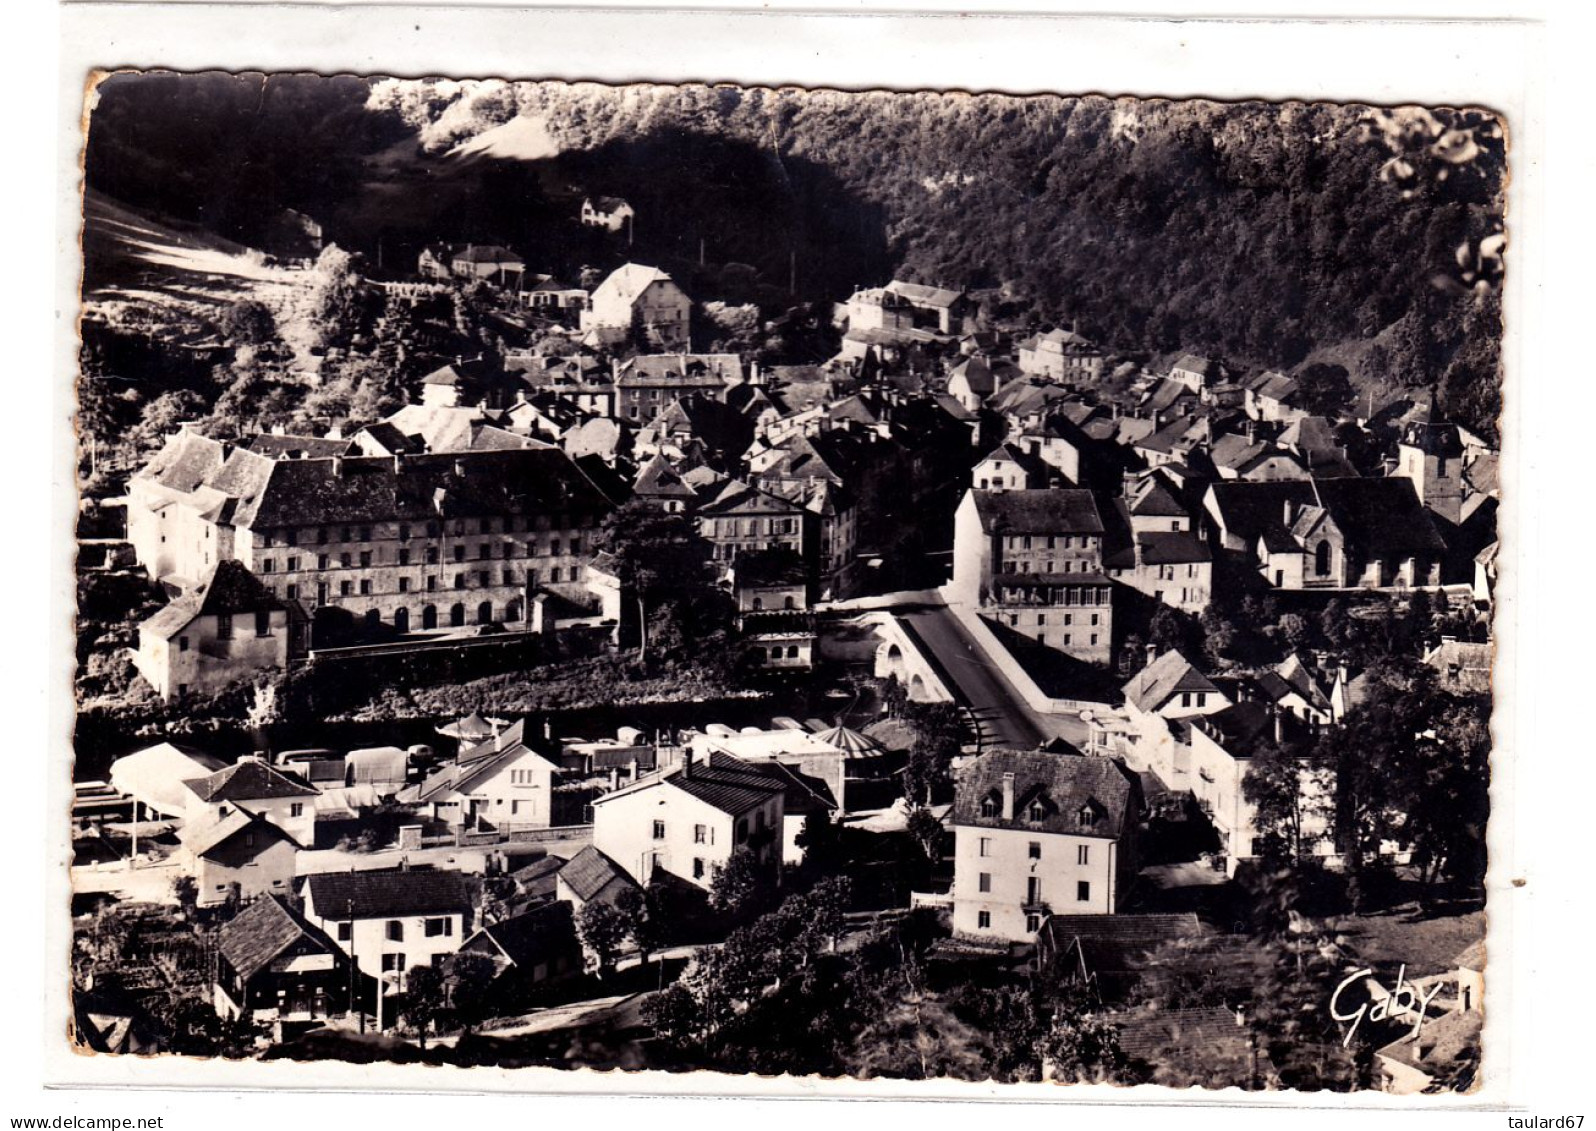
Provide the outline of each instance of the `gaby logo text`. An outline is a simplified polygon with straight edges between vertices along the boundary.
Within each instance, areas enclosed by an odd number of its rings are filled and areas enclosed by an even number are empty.
[[[1362,968],[1354,971],[1339,983],[1330,1000],[1331,1015],[1336,1021],[1351,1022],[1343,1039],[1344,1047],[1349,1046],[1356,1031],[1366,1016],[1370,1021],[1401,1018],[1411,1013],[1413,1028],[1406,1039],[1415,1040],[1422,1028],[1428,1006],[1443,987],[1439,981],[1426,991],[1405,983],[1405,964],[1400,967],[1394,988],[1387,991],[1373,978],[1373,968]],[[1365,979],[1369,981],[1372,999],[1383,993],[1383,998],[1365,1001],[1351,1009],[1349,990]],[[1344,1005],[1344,994],[1349,999]]]

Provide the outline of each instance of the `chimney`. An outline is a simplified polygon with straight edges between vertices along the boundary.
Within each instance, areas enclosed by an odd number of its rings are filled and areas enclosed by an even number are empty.
[[[1139,479],[1138,475],[1134,472],[1127,471],[1122,473],[1122,490],[1124,498],[1128,500],[1132,499],[1135,493],[1135,489]]]
[[[1273,726],[1274,740],[1277,744],[1281,744],[1285,742],[1284,725],[1284,720],[1285,712],[1281,709],[1277,708],[1273,710]]]
[[[1014,794],[1015,776],[1013,772],[1002,774],[1002,819],[1011,822],[1014,818]]]
[[[331,467],[333,478],[341,478],[344,473],[344,458],[340,455],[334,455],[331,460]]]
[[[1157,658],[1157,650],[1156,646],[1152,644],[1147,644],[1145,650],[1145,661],[1147,665],[1151,665]]]
[[[454,460],[453,467],[453,472],[456,477],[464,477],[466,474],[466,465],[463,458],[458,457]]]
[[[1158,410],[1153,413],[1152,419],[1153,431],[1155,432],[1160,430],[1163,425],[1163,414],[1162,410]]]
[[[1293,525],[1296,515],[1296,508],[1294,503],[1288,499],[1283,503],[1283,523],[1288,528]]]
[[[684,747],[682,753],[682,762],[681,779],[688,780],[692,778],[693,755],[690,747]]]
[[[496,752],[502,752],[503,748],[503,731],[499,722],[496,719],[489,724],[492,728],[494,744]]]
[[[405,455],[402,450],[395,450],[392,457],[394,474],[398,475],[404,471]]]

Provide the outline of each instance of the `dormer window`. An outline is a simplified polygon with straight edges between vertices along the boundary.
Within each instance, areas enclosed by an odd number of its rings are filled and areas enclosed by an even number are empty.
[[[1080,806],[1078,813],[1078,819],[1079,827],[1086,829],[1092,828],[1096,824],[1097,816],[1090,804]]]
[[[1039,824],[1047,818],[1048,808],[1045,801],[1041,796],[1031,802],[1027,809],[1027,820],[1033,824]]]
[[[993,819],[997,817],[1000,811],[1000,803],[996,795],[989,795],[980,802],[980,814],[982,818]]]

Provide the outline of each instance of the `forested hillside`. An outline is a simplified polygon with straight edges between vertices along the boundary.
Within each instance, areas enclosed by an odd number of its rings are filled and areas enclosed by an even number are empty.
[[[1506,142],[1501,125],[1482,111],[1375,111],[1367,107],[674,87],[611,88],[590,84],[219,78],[215,97],[126,83],[105,89],[90,141],[89,181],[118,199],[159,198],[165,206],[245,227],[262,204],[306,208],[325,220],[329,237],[368,254],[430,238],[502,239],[564,271],[596,250],[569,232],[573,191],[623,195],[638,208],[635,254],[691,273],[697,299],[725,297],[728,263],[757,271],[763,297],[836,298],[892,275],[986,290],[986,312],[1030,322],[1078,319],[1083,329],[1119,351],[1207,350],[1247,369],[1325,360],[1346,364],[1356,382],[1436,387],[1446,411],[1492,435],[1498,410],[1499,262]],[[532,157],[483,136],[514,121],[540,140]],[[402,194],[403,209],[378,207]],[[393,191],[401,176],[417,191]]]

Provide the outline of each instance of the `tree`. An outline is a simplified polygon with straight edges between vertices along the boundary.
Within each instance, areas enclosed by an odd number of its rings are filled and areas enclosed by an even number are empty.
[[[446,988],[443,976],[439,969],[431,965],[416,965],[411,968],[406,977],[406,992],[402,1014],[407,1022],[417,1030],[421,1048],[425,1050],[428,1030],[444,1010]]]
[[[481,954],[461,953],[453,956],[449,961],[445,979],[448,999],[459,1022],[469,1030],[490,1015],[492,999],[491,989],[498,972],[492,960]]]
[[[666,909],[666,892],[662,884],[652,882],[645,888],[625,887],[617,898],[615,905],[625,920],[626,934],[638,948],[642,964],[646,965],[651,954],[667,945],[669,938],[668,913]]]
[[[334,244],[327,244],[320,253],[310,274],[310,287],[306,301],[307,316],[316,332],[319,344],[325,347],[347,347],[356,329],[360,316],[360,277],[356,271],[354,257]]]
[[[1334,773],[1334,824],[1337,842],[1345,858],[1353,909],[1362,911],[1367,903],[1368,870],[1387,842],[1403,843],[1412,839],[1406,816],[1423,803],[1422,736],[1429,728],[1437,702],[1434,671],[1415,660],[1390,658],[1368,669],[1365,698],[1345,716],[1340,727],[1321,734],[1315,750],[1314,759]]]
[[[639,623],[639,657],[647,661],[648,629],[654,608],[667,603],[679,602],[694,594],[701,596],[710,585],[706,566],[711,557],[710,547],[685,515],[668,513],[645,500],[632,500],[608,515],[593,548],[613,556],[623,591],[629,591],[636,599]]]
[[[250,299],[235,303],[226,310],[221,321],[221,327],[224,337],[235,346],[256,346],[275,341],[277,334],[277,327],[275,317],[267,306],[257,300]]]
[[[1296,374],[1299,403],[1308,413],[1336,420],[1354,396],[1347,371],[1343,366],[1325,363],[1314,363],[1305,367]]]
[[[630,924],[628,915],[616,905],[600,900],[593,900],[583,906],[577,916],[577,931],[583,946],[596,964],[599,976],[603,977],[613,963],[628,933]]]
[[[942,823],[927,808],[917,806],[909,814],[906,824],[906,831],[925,855],[928,862],[934,866],[941,861],[943,839],[946,831]]]
[[[1112,1082],[1123,1077],[1128,1067],[1128,1058],[1120,1046],[1118,1030],[1109,1022],[1089,1012],[1077,995],[1055,1003],[1049,1025],[1037,1042],[1037,1052],[1053,1079],[1077,1082]]]
[[[1255,808],[1254,825],[1257,836],[1252,850],[1268,864],[1297,865],[1305,852],[1304,825],[1317,814],[1323,789],[1315,779],[1320,775],[1305,753],[1292,743],[1271,742],[1263,743],[1250,759],[1242,785],[1246,800]]]
[[[754,852],[746,848],[739,848],[733,852],[727,863],[714,874],[710,890],[710,903],[714,910],[735,922],[747,921],[768,905],[774,883],[773,868],[759,860]]]
[[[1291,651],[1297,651],[1311,647],[1315,641],[1314,627],[1306,617],[1293,613],[1288,613],[1281,616],[1278,623],[1278,629],[1281,639]]]

